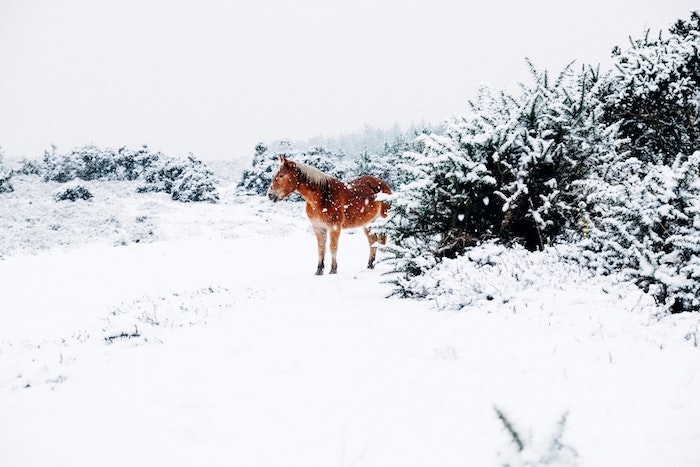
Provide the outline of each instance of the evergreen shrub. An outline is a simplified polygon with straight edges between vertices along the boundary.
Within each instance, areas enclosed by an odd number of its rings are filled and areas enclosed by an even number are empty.
[[[93,196],[92,193],[85,187],[81,185],[74,185],[66,188],[58,193],[54,194],[54,199],[57,201],[66,201],[88,200],[94,197]]]

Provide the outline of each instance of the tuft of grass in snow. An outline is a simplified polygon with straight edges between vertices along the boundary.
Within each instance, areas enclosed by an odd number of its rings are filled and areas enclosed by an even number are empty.
[[[234,301],[231,292],[227,289],[219,287],[208,287],[203,289],[188,293],[174,292],[172,294],[155,297],[143,297],[130,303],[123,303],[113,308],[105,319],[105,325],[102,330],[106,342],[111,343],[118,340],[142,339],[145,343],[162,334],[159,330],[190,326],[205,325],[211,315],[217,314],[231,308]],[[222,297],[228,298],[222,301]]]
[[[134,326],[134,330],[132,333],[122,332],[118,334],[112,335],[106,335],[104,338],[107,343],[111,343],[117,340],[125,339],[129,339],[141,337],[141,335],[138,330],[138,326]]]
[[[562,415],[550,437],[538,442],[533,441],[533,435],[525,435],[520,432],[506,414],[497,405],[494,409],[498,419],[504,427],[509,439],[509,444],[516,449],[509,449],[503,464],[504,467],[529,467],[544,466],[570,467],[578,465],[578,454],[576,450],[565,442],[564,437],[568,416],[568,412]]]
[[[524,450],[525,446],[518,432],[510,421],[504,413],[498,407],[494,407],[498,418],[501,422],[506,430],[506,431],[515,445],[518,452],[522,452]]]
[[[10,382],[9,387],[26,389],[48,385],[53,388],[68,379],[68,368],[74,364],[81,354],[85,356],[87,347],[98,347],[105,344],[128,343],[136,346],[148,343],[163,343],[164,334],[175,328],[206,325],[209,318],[217,316],[229,309],[235,301],[235,296],[230,290],[219,287],[208,287],[190,292],[181,291],[152,297],[143,297],[134,301],[122,303],[113,308],[104,319],[105,324],[99,329],[87,330],[83,329],[75,331],[71,336],[54,339],[31,340],[27,339],[17,342],[0,342],[0,355],[11,352],[14,357],[13,361],[0,361],[0,373],[15,375],[8,378],[0,378],[0,384]]]

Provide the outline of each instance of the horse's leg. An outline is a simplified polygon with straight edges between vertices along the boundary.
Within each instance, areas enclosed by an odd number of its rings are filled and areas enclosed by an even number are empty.
[[[369,228],[365,227],[363,229],[367,237],[369,244],[370,253],[367,267],[370,269],[374,269],[374,263],[376,256],[376,252],[377,248],[373,245],[379,240],[379,236],[371,233]]]
[[[367,237],[369,243],[370,251],[368,266],[369,269],[373,269],[376,256],[377,247],[375,246],[377,242],[382,245],[386,245],[386,234],[375,234],[371,233],[370,228],[364,227],[363,229]]]
[[[330,249],[332,261],[331,265],[330,274],[335,274],[337,271],[337,263],[336,259],[338,246],[339,237],[341,229],[339,225],[333,225],[330,230]]]
[[[326,243],[327,233],[327,227],[319,225],[314,225],[313,229],[317,239],[318,253],[318,262],[317,266],[316,275],[322,275],[324,271],[324,260]]]

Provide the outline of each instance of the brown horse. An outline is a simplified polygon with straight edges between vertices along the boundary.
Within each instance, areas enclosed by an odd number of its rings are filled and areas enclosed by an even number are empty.
[[[373,268],[376,255],[376,242],[383,244],[387,241],[385,235],[372,234],[366,225],[378,217],[386,217],[388,206],[385,202],[376,199],[378,193],[391,194],[391,190],[385,182],[372,176],[361,176],[347,184],[306,164],[289,160],[281,156],[281,165],[274,177],[268,192],[269,199],[276,202],[283,199],[295,191],[299,192],[306,202],[306,212],[317,238],[318,248],[318,263],[316,274],[322,276],[324,269],[324,261],[327,237],[330,233],[330,250],[332,260],[330,274],[337,273],[336,257],[339,237],[341,229],[363,227],[370,246],[368,268]]]

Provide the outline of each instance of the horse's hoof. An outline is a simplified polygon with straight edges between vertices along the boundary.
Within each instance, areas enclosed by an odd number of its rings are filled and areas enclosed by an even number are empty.
[[[316,270],[315,275],[319,276],[323,275],[323,269],[317,269],[317,272]]]
[[[337,269],[331,269],[329,273],[330,274],[335,274],[337,273]]]

